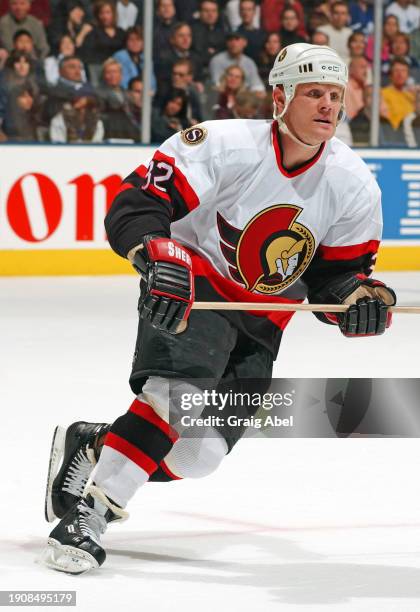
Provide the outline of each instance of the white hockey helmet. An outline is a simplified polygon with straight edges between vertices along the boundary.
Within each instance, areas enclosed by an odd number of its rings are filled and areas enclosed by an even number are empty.
[[[277,119],[281,118],[285,113],[290,102],[294,97],[296,85],[303,83],[326,83],[339,85],[345,89],[348,81],[348,70],[346,64],[334,50],[327,46],[314,45],[306,43],[296,43],[283,48],[276,59],[269,75],[269,84],[274,87],[278,85],[283,85],[286,101],[284,109]],[[344,105],[338,118],[341,119],[344,114]]]

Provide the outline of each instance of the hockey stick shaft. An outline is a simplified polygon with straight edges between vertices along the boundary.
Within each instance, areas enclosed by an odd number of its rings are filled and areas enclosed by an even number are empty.
[[[324,304],[305,304],[283,303],[263,303],[241,302],[194,302],[192,308],[199,310],[235,310],[258,311],[297,311],[320,312],[344,312],[348,309],[348,305]],[[420,306],[394,306],[389,308],[390,312],[401,314],[420,314]]]

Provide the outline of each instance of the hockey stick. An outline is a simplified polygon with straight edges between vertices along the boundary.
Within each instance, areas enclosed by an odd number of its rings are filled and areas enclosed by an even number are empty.
[[[241,302],[194,302],[192,308],[199,310],[228,310],[267,311],[298,311],[321,312],[344,312],[348,309],[349,305],[321,304],[305,304],[283,303],[263,303]],[[388,310],[393,313],[404,314],[420,314],[420,306],[391,306]]]

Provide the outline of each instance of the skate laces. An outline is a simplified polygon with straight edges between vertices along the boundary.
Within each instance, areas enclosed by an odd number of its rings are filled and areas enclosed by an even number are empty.
[[[92,463],[84,449],[79,449],[78,451],[72,460],[65,478],[62,490],[72,494],[77,497],[81,497],[92,470]]]
[[[107,522],[104,516],[99,513],[95,508],[91,508],[83,499],[77,507],[80,514],[79,521],[79,526],[82,533],[93,540],[98,544],[100,544],[100,535],[106,531],[107,526]]]

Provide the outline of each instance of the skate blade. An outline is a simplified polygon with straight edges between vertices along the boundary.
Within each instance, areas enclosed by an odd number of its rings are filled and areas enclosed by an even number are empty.
[[[52,488],[54,480],[59,470],[64,453],[66,433],[67,433],[67,428],[57,426],[54,431],[50,454],[45,501],[45,509],[44,511],[47,522],[53,522],[57,517],[54,512],[52,502]]]
[[[39,561],[44,565],[51,569],[75,575],[79,575],[87,572],[93,569],[97,569],[99,565],[95,558],[87,552],[71,546],[61,544],[56,540],[52,538],[48,538],[48,546],[41,554]]]

